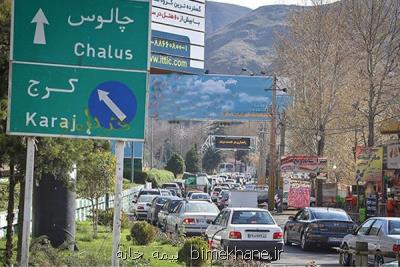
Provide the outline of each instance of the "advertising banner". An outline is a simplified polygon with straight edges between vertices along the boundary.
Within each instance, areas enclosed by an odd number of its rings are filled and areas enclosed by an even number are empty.
[[[272,91],[267,89],[272,87],[272,77],[266,77],[234,76],[224,75],[161,75],[151,75],[149,112],[150,116],[162,120],[183,120],[245,121],[269,121],[271,118],[267,112],[268,107],[271,105]],[[278,92],[277,101],[277,107],[279,111],[290,103],[291,98],[282,92]]]
[[[358,177],[362,180],[368,182],[378,182],[382,180],[383,156],[383,147],[376,148],[366,147],[356,147],[356,173]]]
[[[288,201],[288,206],[290,207],[297,208],[301,208],[308,207],[310,204],[310,184],[308,181],[300,180],[296,180],[292,179],[294,180],[290,180],[289,184]]]
[[[242,137],[228,137],[216,136],[215,139],[215,147],[219,149],[233,149],[246,150],[250,149],[250,138]]]
[[[151,57],[150,59],[152,68],[171,71],[195,74],[199,74],[204,72],[204,49],[205,27],[205,1],[181,0],[152,0],[152,12],[151,16],[152,24]]]
[[[299,155],[289,155],[291,156],[286,156],[281,159],[281,171],[300,172],[326,173],[327,171],[327,159],[318,157],[317,156]]]
[[[394,144],[392,145],[388,145],[387,148],[387,168],[390,169],[400,169],[400,144]]]

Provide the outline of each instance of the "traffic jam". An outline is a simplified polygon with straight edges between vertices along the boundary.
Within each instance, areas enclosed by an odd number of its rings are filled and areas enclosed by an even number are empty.
[[[361,224],[357,223],[344,209],[332,207],[316,207],[313,199],[309,201],[310,205],[301,208],[289,206],[287,201],[281,201],[284,210],[280,212],[278,206],[271,212],[267,210],[268,194],[268,185],[257,186],[257,180],[248,173],[231,173],[214,175],[184,173],[183,179],[164,184],[159,188],[141,188],[135,195],[130,212],[130,217],[134,220],[145,220],[169,235],[177,237],[181,236],[186,237],[201,236],[206,240],[211,251],[227,251],[242,259],[263,260],[270,262],[278,261],[285,256],[285,249],[293,247],[310,252],[320,249],[324,249],[337,254],[337,264],[343,266],[358,266],[356,260],[357,242],[368,242],[368,251],[373,253],[368,255],[368,263],[378,266],[397,266],[397,257],[400,250],[400,218],[390,217],[371,217]],[[276,221],[278,217],[284,217],[283,224]],[[275,197],[275,202],[280,203],[278,193]],[[283,194],[291,199],[290,191]]]

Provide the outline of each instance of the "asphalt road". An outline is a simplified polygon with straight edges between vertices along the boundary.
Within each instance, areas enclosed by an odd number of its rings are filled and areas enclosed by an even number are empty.
[[[309,251],[304,251],[299,247],[301,246],[294,245],[290,246],[285,246],[284,251],[281,255],[280,260],[272,263],[272,265],[281,266],[338,266],[339,256],[337,252],[331,249],[318,248],[314,248]],[[296,211],[287,211],[282,215],[273,215],[278,225],[283,229],[285,223],[290,215],[294,215]],[[313,262],[315,264],[309,264]]]

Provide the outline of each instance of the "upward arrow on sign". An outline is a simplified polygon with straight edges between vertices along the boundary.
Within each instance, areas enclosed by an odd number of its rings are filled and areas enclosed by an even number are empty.
[[[46,41],[44,28],[44,24],[46,24],[48,25],[49,23],[44,13],[40,7],[39,9],[34,17],[31,22],[32,23],[36,23],[36,27],[35,32],[33,44],[46,44]]]

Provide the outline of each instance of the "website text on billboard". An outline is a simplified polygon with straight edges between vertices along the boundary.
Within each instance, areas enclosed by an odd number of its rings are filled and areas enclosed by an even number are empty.
[[[184,68],[187,68],[189,64],[189,61],[185,59],[180,59],[169,56],[168,55],[152,54],[151,57],[151,63],[157,65],[168,66]]]

